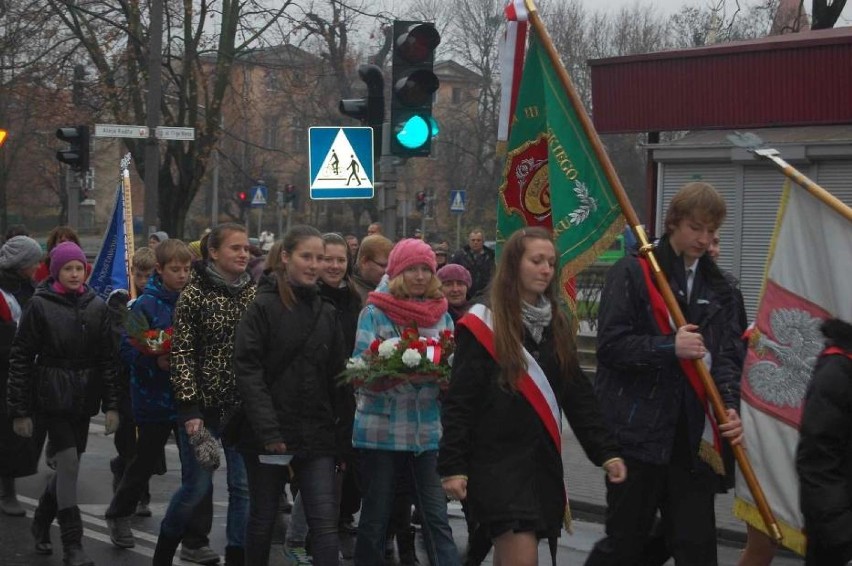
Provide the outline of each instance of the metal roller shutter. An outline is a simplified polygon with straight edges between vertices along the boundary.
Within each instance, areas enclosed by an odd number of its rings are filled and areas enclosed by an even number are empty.
[[[852,161],[845,161],[822,161],[817,164],[815,179],[820,185],[846,204],[852,207]]]
[[[720,238],[723,252],[719,263],[722,268],[737,273],[733,268],[736,255],[724,252],[726,249],[734,250],[736,246],[738,230],[736,225],[738,216],[735,212],[739,202],[736,179],[736,167],[730,163],[661,163],[659,175],[662,190],[658,196],[657,225],[654,233],[661,236],[664,230],[663,223],[666,211],[672,198],[684,184],[694,181],[703,181],[712,184],[719,192],[725,200],[728,208],[728,216],[720,231]]]

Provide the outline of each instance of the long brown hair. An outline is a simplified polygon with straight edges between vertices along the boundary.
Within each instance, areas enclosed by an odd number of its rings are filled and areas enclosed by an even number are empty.
[[[554,243],[550,232],[540,227],[527,227],[514,233],[503,246],[490,291],[490,306],[493,316],[496,356],[501,366],[500,383],[513,391],[518,380],[528,368],[522,353],[524,333],[521,310],[520,265],[529,241],[537,239]],[[559,304],[559,280],[557,272],[543,295],[550,304],[552,311],[551,327],[553,336],[552,344],[555,349],[561,376],[568,380],[572,375],[576,360],[574,340],[569,323]]]
[[[322,240],[322,235],[316,228],[306,225],[295,225],[285,235],[281,242],[281,246],[278,254],[285,252],[291,255],[301,242],[313,238],[317,238]],[[292,310],[296,303],[295,296],[287,275],[287,265],[282,261],[280,261],[274,271],[277,280],[279,295],[282,302],[288,310]]]

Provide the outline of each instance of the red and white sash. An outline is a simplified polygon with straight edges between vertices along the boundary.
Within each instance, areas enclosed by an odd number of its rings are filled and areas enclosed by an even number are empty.
[[[527,364],[528,370],[517,382],[518,389],[533,408],[543,423],[558,452],[561,453],[561,416],[555,393],[541,367],[528,351],[524,347],[523,354]],[[464,326],[470,330],[476,338],[486,349],[492,357],[496,359],[491,311],[485,306],[481,304],[476,304],[458,321],[458,326]]]
[[[528,351],[523,347],[523,354],[526,361],[528,370],[517,382],[518,389],[534,410],[542,422],[557,451],[561,456],[561,439],[562,421],[560,411],[555,394],[541,367]],[[465,326],[496,361],[497,360],[494,342],[493,322],[490,309],[481,304],[476,304],[458,321],[457,326]],[[567,493],[563,486],[563,523],[567,532],[572,533],[572,518]],[[552,545],[551,552],[555,551]]]

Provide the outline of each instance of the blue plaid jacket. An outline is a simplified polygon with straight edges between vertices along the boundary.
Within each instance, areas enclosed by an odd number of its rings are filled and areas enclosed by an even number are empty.
[[[406,383],[382,392],[376,392],[363,389],[356,390],[356,410],[353,432],[353,447],[360,448],[414,452],[418,454],[426,451],[438,449],[441,433],[439,387],[434,384],[413,385]],[[361,311],[358,322],[355,346],[353,356],[360,356],[376,338],[384,339],[399,337],[400,329],[375,305],[369,304]],[[445,312],[440,321],[428,330],[440,331],[454,328],[451,316]]]

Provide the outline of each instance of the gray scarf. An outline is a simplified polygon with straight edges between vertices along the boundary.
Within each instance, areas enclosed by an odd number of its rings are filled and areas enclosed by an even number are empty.
[[[227,281],[218,270],[214,267],[212,263],[208,263],[206,267],[206,273],[214,284],[227,289],[232,296],[238,295],[252,280],[250,274],[246,272],[241,273],[239,277],[234,281],[232,282]]]
[[[521,307],[522,321],[536,343],[540,343],[545,328],[550,324],[552,317],[551,303],[546,300],[544,296],[539,296],[537,305],[534,306],[524,301],[521,302]]]

